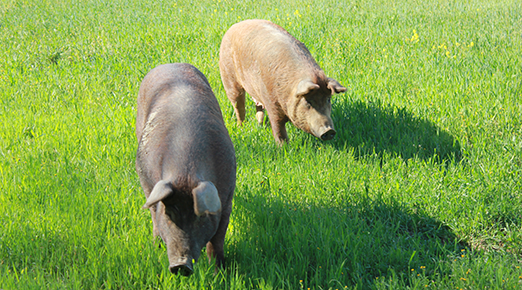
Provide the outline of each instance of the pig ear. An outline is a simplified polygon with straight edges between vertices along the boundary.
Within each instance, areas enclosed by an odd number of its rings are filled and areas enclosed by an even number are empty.
[[[305,95],[310,92],[316,89],[318,89],[321,87],[317,84],[316,84],[309,80],[303,80],[298,84],[296,94],[298,97],[301,96]]]
[[[332,91],[332,94],[336,94],[347,91],[346,90],[346,88],[341,85],[340,84],[339,82],[332,78],[328,78],[328,82],[327,87],[328,88]]]
[[[172,194],[172,187],[170,183],[166,181],[162,180],[155,185],[145,204],[144,204],[142,208],[145,209],[149,208],[153,205],[166,198]]]
[[[207,213],[215,215],[221,210],[221,202],[216,188],[211,181],[204,181],[199,183],[197,187],[192,190],[193,195],[194,199],[194,210],[197,216],[201,216]]]

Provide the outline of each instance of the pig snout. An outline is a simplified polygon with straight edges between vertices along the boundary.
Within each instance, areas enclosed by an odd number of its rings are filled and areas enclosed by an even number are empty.
[[[170,272],[174,274],[178,274],[178,273],[184,276],[190,276],[193,272],[193,267],[191,259],[187,258],[179,258],[175,263],[171,263],[169,267]]]
[[[336,131],[332,128],[326,128],[326,130],[320,135],[320,139],[325,140],[329,140],[333,139],[336,134]]]
[[[312,134],[318,138],[319,138],[322,140],[330,140],[334,138],[336,134],[336,132],[332,126],[328,125],[323,125],[318,128],[314,129],[312,127]]]

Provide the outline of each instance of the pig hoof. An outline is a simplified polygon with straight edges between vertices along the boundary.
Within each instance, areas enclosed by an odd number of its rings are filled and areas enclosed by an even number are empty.
[[[263,125],[264,117],[264,112],[262,111],[257,111],[256,114],[256,118],[259,125],[261,126]]]
[[[178,274],[178,273],[184,276],[190,276],[193,272],[193,270],[191,266],[186,264],[174,264],[176,265],[171,265],[170,264],[169,269],[172,274]]]
[[[329,140],[333,139],[336,134],[335,130],[331,129],[327,131],[320,136],[321,139],[324,140]]]

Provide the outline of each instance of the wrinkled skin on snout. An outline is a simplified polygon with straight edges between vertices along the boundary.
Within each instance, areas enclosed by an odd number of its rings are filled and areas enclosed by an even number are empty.
[[[147,199],[143,207],[150,210],[153,226],[153,235],[161,237],[166,247],[169,260],[169,270],[173,273],[184,275],[192,274],[194,267],[193,262],[198,260],[202,248],[206,246],[208,260],[215,260],[217,269],[224,266],[224,242],[229,219],[236,178],[236,165],[234,148],[224,123],[219,105],[204,75],[194,67],[188,64],[168,64],[159,66],[149,72],[142,82],[138,96],[138,109],[136,121],[136,134],[138,141],[138,149],[136,159],[136,168],[145,195]]]
[[[263,124],[265,108],[268,114],[274,138],[279,143],[288,140],[285,124],[290,121],[298,128],[323,140],[333,139],[336,133],[331,117],[331,96],[347,90],[334,79],[327,77],[311,55],[305,45],[296,39],[280,26],[265,20],[247,20],[235,24],[224,34],[220,49],[220,71],[222,80],[227,96],[233,105],[239,126],[245,119],[245,91],[249,94],[256,103],[256,118],[259,124]]]

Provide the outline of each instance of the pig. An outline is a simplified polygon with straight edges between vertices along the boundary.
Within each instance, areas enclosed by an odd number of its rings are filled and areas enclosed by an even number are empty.
[[[166,246],[169,262],[169,271],[187,276],[193,273],[193,261],[197,261],[202,249],[206,244],[207,258],[216,260],[216,271],[224,265],[224,240],[229,221],[236,179],[236,163],[234,147],[224,123],[220,107],[206,78],[198,69],[189,64],[176,63],[161,65],[151,70],[142,81],[138,95],[137,103],[136,134],[138,142],[136,161],[136,168],[146,199],[143,209],[150,209],[153,226],[153,235],[161,237]]]
[[[269,21],[263,20],[245,20],[231,26],[224,35],[221,43],[219,64],[222,81],[227,96],[234,108],[238,124],[241,125],[245,119],[245,91],[250,95],[256,104],[256,118],[259,124],[263,124],[265,108],[267,112],[274,138],[278,143],[287,142],[288,138],[285,126],[286,122],[290,121],[298,128],[323,140],[332,140],[336,133],[331,117],[331,96],[347,90],[335,79],[327,77],[311,55],[306,46],[291,35],[283,28]]]

